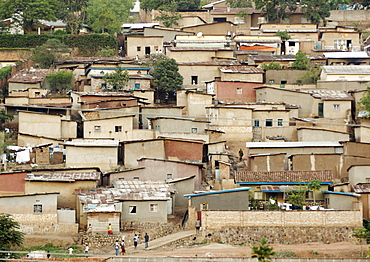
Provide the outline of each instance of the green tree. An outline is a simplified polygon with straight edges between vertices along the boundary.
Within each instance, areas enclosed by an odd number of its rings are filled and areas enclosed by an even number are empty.
[[[58,4],[56,0],[4,0],[0,2],[0,18],[5,19],[12,17],[15,21],[13,22],[20,23],[24,29],[30,31],[34,22],[39,19],[43,19],[51,21],[57,20],[55,16]]]
[[[57,17],[67,23],[67,32],[73,34],[77,34],[82,27],[82,24],[86,22],[87,20],[87,14],[86,10],[88,5],[89,0],[59,0],[59,6],[57,14]]]
[[[252,246],[252,258],[257,258],[259,262],[264,262],[271,261],[271,256],[275,255],[276,253],[273,251],[273,247],[267,244],[267,240],[266,237],[262,237],[262,238],[259,243],[259,246]]]
[[[228,0],[226,1],[231,8],[248,8],[253,7],[252,1],[250,0]]]
[[[158,91],[163,91],[167,92],[168,91],[173,92],[181,88],[183,82],[183,78],[178,71],[178,65],[175,59],[166,59],[162,60],[157,63],[154,69],[153,76],[155,78],[154,83],[157,90]]]
[[[96,53],[96,56],[101,57],[112,57],[116,56],[116,50],[109,48],[105,48],[100,50]]]
[[[358,110],[361,111],[365,111],[368,113],[363,114],[362,118],[366,119],[370,119],[370,85],[369,87],[368,85],[367,90],[362,98],[359,100],[358,105]]]
[[[49,68],[57,59],[61,57],[60,52],[69,52],[68,46],[62,43],[57,39],[49,39],[44,44],[33,49],[31,49],[32,54],[30,58],[33,61],[38,64],[42,68]]]
[[[301,3],[302,12],[303,12],[305,18],[312,23],[317,23],[324,22],[325,25],[325,18],[329,17],[330,15],[330,3],[326,0],[303,0],[299,3]]]
[[[166,11],[160,10],[160,15],[156,16],[155,19],[162,22],[164,26],[169,27],[173,26],[174,25],[178,25],[178,19],[179,21],[182,17],[181,14],[171,11]]]
[[[282,69],[282,67],[279,62],[275,62],[273,61],[271,62],[267,64],[268,63],[263,63],[260,65],[261,69],[266,70],[273,69],[277,70]]]
[[[235,14],[238,16],[242,18],[243,18],[244,22],[246,22],[246,20],[249,14],[247,10],[243,9],[239,11]]]
[[[174,12],[175,12],[181,9],[198,9],[200,4],[200,0],[171,0],[167,1],[157,0],[140,0],[140,8],[146,11],[159,10],[169,11],[169,7]]]
[[[295,60],[292,64],[291,68],[294,69],[303,70],[307,70],[309,67],[310,60],[307,56],[306,58],[306,53],[305,53],[300,50],[296,53]]]
[[[5,129],[5,123],[10,120],[13,120],[14,118],[14,116],[9,114],[6,114],[5,110],[0,110],[0,130],[2,133]],[[4,141],[4,137],[2,140]],[[1,151],[0,153],[1,155]]]
[[[127,84],[129,80],[129,75],[127,71],[127,70],[122,69],[122,67],[117,67],[114,73],[105,74],[105,75],[103,78],[104,83],[114,90],[119,90],[124,89],[124,88]]]
[[[320,67],[310,67],[302,76],[297,79],[297,82],[299,82],[303,84],[316,84],[319,79],[320,79],[321,69]]]
[[[87,11],[89,22],[93,29],[96,31],[104,32],[106,30],[113,34],[114,33],[120,32],[122,23],[127,20],[130,14],[130,9],[132,9],[134,5],[132,0],[108,0],[110,1],[102,0],[89,0],[89,4],[87,8]]]
[[[314,191],[318,191],[322,188],[320,180],[316,179],[310,181],[309,182],[307,186],[309,190],[313,191],[314,205],[316,205],[316,196],[315,198],[316,192]]]
[[[64,70],[62,70],[57,72],[48,74],[45,78],[45,81],[47,84],[52,93],[59,93],[57,92],[65,93],[65,91],[70,90],[72,85],[73,78],[73,74],[72,72],[68,72]]]
[[[282,45],[281,52],[284,56],[286,53],[286,41],[288,41],[291,37],[288,32],[287,30],[283,31],[280,31],[276,32],[276,36],[280,36],[280,37],[282,41]]]
[[[24,233],[17,230],[20,228],[19,223],[14,221],[12,217],[8,214],[3,214],[1,215],[0,216],[0,250],[3,251],[7,251],[11,249],[12,247],[17,246],[21,246],[23,242],[24,234]],[[5,253],[0,253],[0,258],[4,258],[8,255]]]
[[[289,18],[292,13],[297,9],[297,1],[293,0],[254,0],[255,5],[256,9],[261,9],[261,14],[265,17],[266,17],[269,23],[280,23],[285,19]]]

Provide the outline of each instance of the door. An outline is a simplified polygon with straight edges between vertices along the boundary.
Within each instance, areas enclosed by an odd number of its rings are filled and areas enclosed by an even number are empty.
[[[323,116],[323,112],[324,108],[323,107],[323,103],[319,103],[318,106],[318,116],[322,116],[321,117]]]

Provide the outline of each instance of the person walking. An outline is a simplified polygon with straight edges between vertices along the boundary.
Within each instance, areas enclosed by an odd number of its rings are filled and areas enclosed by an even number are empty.
[[[148,248],[149,236],[146,232],[144,237],[145,241],[145,248]]]
[[[88,257],[89,248],[88,244],[86,244],[85,249],[85,257]]]
[[[125,251],[125,243],[123,238],[120,245],[121,247],[121,254],[125,255],[123,254],[127,253]]]
[[[199,232],[201,226],[201,224],[200,220],[197,220],[195,225],[196,231],[196,233],[200,233]]]
[[[92,226],[90,223],[87,228],[87,235],[92,235]]]
[[[134,249],[136,249],[138,244],[138,238],[137,234],[135,234],[133,239],[134,245]]]
[[[116,257],[119,253],[120,245],[117,239],[116,242],[114,245],[114,246]]]

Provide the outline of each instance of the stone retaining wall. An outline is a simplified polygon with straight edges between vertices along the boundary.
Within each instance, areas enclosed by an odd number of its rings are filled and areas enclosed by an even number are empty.
[[[266,237],[270,243],[289,244],[297,244],[313,242],[332,243],[345,241],[348,242],[356,242],[356,239],[352,235],[354,231],[355,227],[279,227],[270,226],[272,227],[227,227],[220,230],[205,230],[200,233],[204,237],[204,241],[225,243],[237,245],[243,244],[250,245],[256,245],[260,241],[262,237]]]
[[[133,238],[136,233],[139,237],[139,243],[143,243],[145,232],[149,235],[151,240],[158,238],[175,233],[181,230],[180,225],[169,223],[150,223],[146,222],[140,223],[122,223],[121,226],[124,230],[117,234],[111,235],[105,234],[97,234],[89,235],[83,234],[81,244],[85,244],[87,243],[92,246],[97,247],[109,246],[113,246],[116,240],[121,240],[123,235],[125,239],[126,246],[130,246],[133,245]]]

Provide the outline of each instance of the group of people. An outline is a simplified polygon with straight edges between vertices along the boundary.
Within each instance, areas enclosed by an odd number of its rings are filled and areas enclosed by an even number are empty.
[[[116,242],[114,245],[116,257],[119,253],[120,248],[121,250],[121,252],[120,252],[122,255],[126,253],[125,246],[125,238],[123,235],[120,244],[118,240],[116,240]],[[136,249],[138,245],[139,238],[137,234],[135,234],[133,240],[134,249]],[[148,248],[149,246],[149,235],[146,233],[145,232],[144,238],[145,244],[145,248]]]
[[[123,235],[121,241],[117,240],[116,241],[114,245],[115,253],[117,256],[119,253],[124,254],[126,253],[125,246],[125,238]],[[138,245],[139,239],[139,237],[136,233],[133,238],[133,241],[134,249],[136,249]],[[148,248],[149,246],[149,236],[146,232],[144,236],[145,248]],[[114,234],[113,233],[113,228],[110,222],[107,229],[108,235]],[[87,235],[92,235],[92,226],[90,223],[87,228]],[[86,245],[85,250],[86,257],[88,255],[88,251],[89,249],[88,245]],[[121,252],[119,251],[120,249],[121,251]]]

